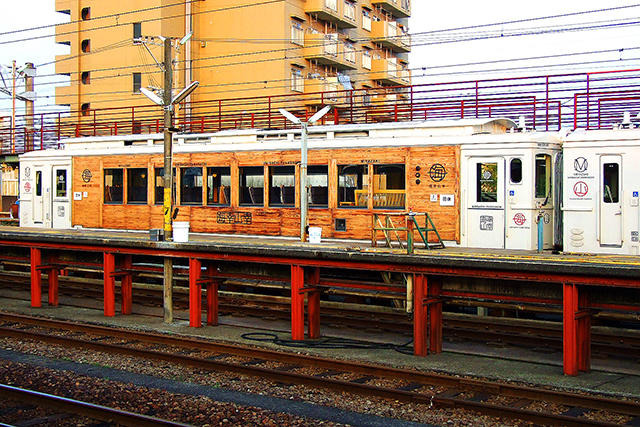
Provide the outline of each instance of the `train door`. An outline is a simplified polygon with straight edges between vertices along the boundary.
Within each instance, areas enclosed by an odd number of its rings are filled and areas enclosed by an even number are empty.
[[[622,202],[621,175],[622,159],[620,155],[604,155],[600,157],[600,179],[599,210],[600,222],[599,226],[600,230],[600,246],[622,246]]]
[[[467,203],[467,218],[466,225],[469,247],[494,248],[504,248],[505,242],[505,200],[504,193],[505,189],[504,172],[505,166],[503,157],[471,157],[468,164]]]
[[[54,184],[52,190],[52,224],[53,228],[70,228],[71,224],[71,220],[70,216],[71,210],[71,203],[69,187],[70,170],[69,166],[54,166],[52,169],[52,181]]]
[[[49,181],[49,168],[40,166],[34,168],[34,186],[32,200],[32,211],[33,221],[36,226],[49,227],[50,225],[50,188]]]

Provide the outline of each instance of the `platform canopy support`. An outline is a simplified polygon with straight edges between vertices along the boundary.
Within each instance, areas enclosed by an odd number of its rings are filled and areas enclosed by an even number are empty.
[[[304,294],[303,290],[304,284],[304,268],[299,265],[291,265],[291,334],[292,340],[304,340]]]
[[[189,258],[189,325],[192,327],[202,327],[202,306],[201,308],[202,300],[201,284],[202,274],[202,262],[195,258]]]
[[[440,300],[441,286],[441,282],[434,279],[428,279],[426,275],[420,274],[415,274],[413,280],[414,304],[414,354],[418,356],[426,356],[429,352],[434,353],[442,353],[442,301]]]
[[[31,279],[30,283],[31,297],[31,307],[41,307],[42,277],[41,271],[42,259],[42,254],[40,249],[36,248],[30,248],[30,261]]]
[[[115,316],[115,254],[104,251],[103,256],[104,285],[103,290],[103,302],[104,316],[111,317]]]
[[[591,314],[589,308],[589,301],[587,289],[574,284],[564,283],[563,286],[563,362],[564,374],[573,376],[577,375],[581,371],[586,372],[590,370],[591,350]]]
[[[169,257],[164,257],[163,280],[163,301],[164,323],[173,323],[173,260]]]

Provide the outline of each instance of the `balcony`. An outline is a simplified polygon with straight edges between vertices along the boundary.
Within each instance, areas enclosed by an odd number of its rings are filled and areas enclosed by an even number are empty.
[[[55,70],[56,74],[70,75],[73,73],[78,71],[77,68],[79,62],[72,60],[70,55],[56,55],[55,58],[56,62],[55,66]]]
[[[338,69],[356,69],[356,64],[345,60],[344,53],[344,43],[338,39],[337,34],[306,34],[305,38],[304,59],[316,61],[319,64],[334,66]]]
[[[410,0],[373,0],[370,2],[374,5],[379,5],[383,9],[388,12],[396,18],[408,18],[411,13],[411,9]]]
[[[410,83],[410,72],[407,70],[403,70],[394,59],[372,59],[372,79],[380,82],[386,85],[398,86],[409,85]]]
[[[344,87],[337,81],[337,77],[328,77],[324,78],[306,79],[305,90],[305,94],[304,105],[335,105],[345,101],[345,92],[338,93],[338,91],[344,91]]]
[[[305,7],[305,13],[315,15],[318,19],[335,24],[339,28],[357,28],[357,22],[355,18],[355,11],[345,8],[344,0],[307,0]]]
[[[406,34],[395,22],[381,21],[372,22],[372,40],[374,43],[378,43],[396,52],[409,52],[411,49],[411,40],[410,35]]]

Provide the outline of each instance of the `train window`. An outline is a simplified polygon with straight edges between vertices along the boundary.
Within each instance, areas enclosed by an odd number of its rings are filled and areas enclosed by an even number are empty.
[[[546,198],[550,194],[551,180],[550,174],[551,156],[546,154],[538,154],[535,158],[535,198]]]
[[[619,163],[604,163],[603,166],[603,201],[606,203],[619,203]]]
[[[269,206],[282,207],[293,207],[295,204],[295,166],[271,166],[269,169]]]
[[[67,197],[67,169],[57,169],[56,172],[56,197],[61,198]]]
[[[338,207],[367,207],[368,199],[368,169],[367,165],[338,165]]]
[[[154,194],[155,192],[155,205],[163,205],[164,200],[164,168],[155,168],[155,175],[154,179],[155,185],[154,184],[155,189]],[[173,183],[173,200],[175,200],[176,192],[176,182],[174,178]],[[176,171],[173,167],[173,176],[176,177]]]
[[[207,167],[207,205],[215,205],[230,206],[230,188],[231,184],[230,169],[229,167]]]
[[[127,203],[136,204],[147,204],[147,199],[148,177],[148,172],[146,168],[131,168],[127,170]]]
[[[522,179],[522,160],[518,158],[513,158],[510,162],[510,182],[514,184],[521,183]]]
[[[35,195],[38,196],[42,196],[42,172],[40,171],[36,171],[35,184]]]
[[[264,167],[239,167],[240,201],[240,205],[251,206],[264,206]]]
[[[201,167],[185,167],[180,169],[180,205],[202,205],[203,199],[203,171]]]
[[[308,177],[309,195],[309,207],[328,207],[328,166],[324,165],[313,165],[308,167],[307,175]]]
[[[476,186],[476,195],[477,193],[476,201],[481,203],[484,202],[497,202],[498,172],[498,164],[494,162],[491,163],[477,163]]]
[[[123,169],[119,168],[117,169],[104,169],[104,204],[123,204]]]
[[[373,176],[373,204],[374,208],[382,208],[403,209],[405,205],[405,164],[396,164],[394,165],[374,165]]]

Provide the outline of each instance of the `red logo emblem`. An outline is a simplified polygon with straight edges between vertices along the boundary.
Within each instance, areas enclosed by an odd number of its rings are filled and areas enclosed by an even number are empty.
[[[526,219],[525,215],[521,213],[517,213],[513,218],[514,223],[519,226],[523,225],[526,221]]]
[[[31,185],[30,182],[26,182],[24,185],[24,188],[25,192],[29,193],[31,189]]]
[[[573,190],[575,195],[579,197],[584,197],[588,192],[588,186],[585,182],[581,181],[577,181],[573,188]]]

